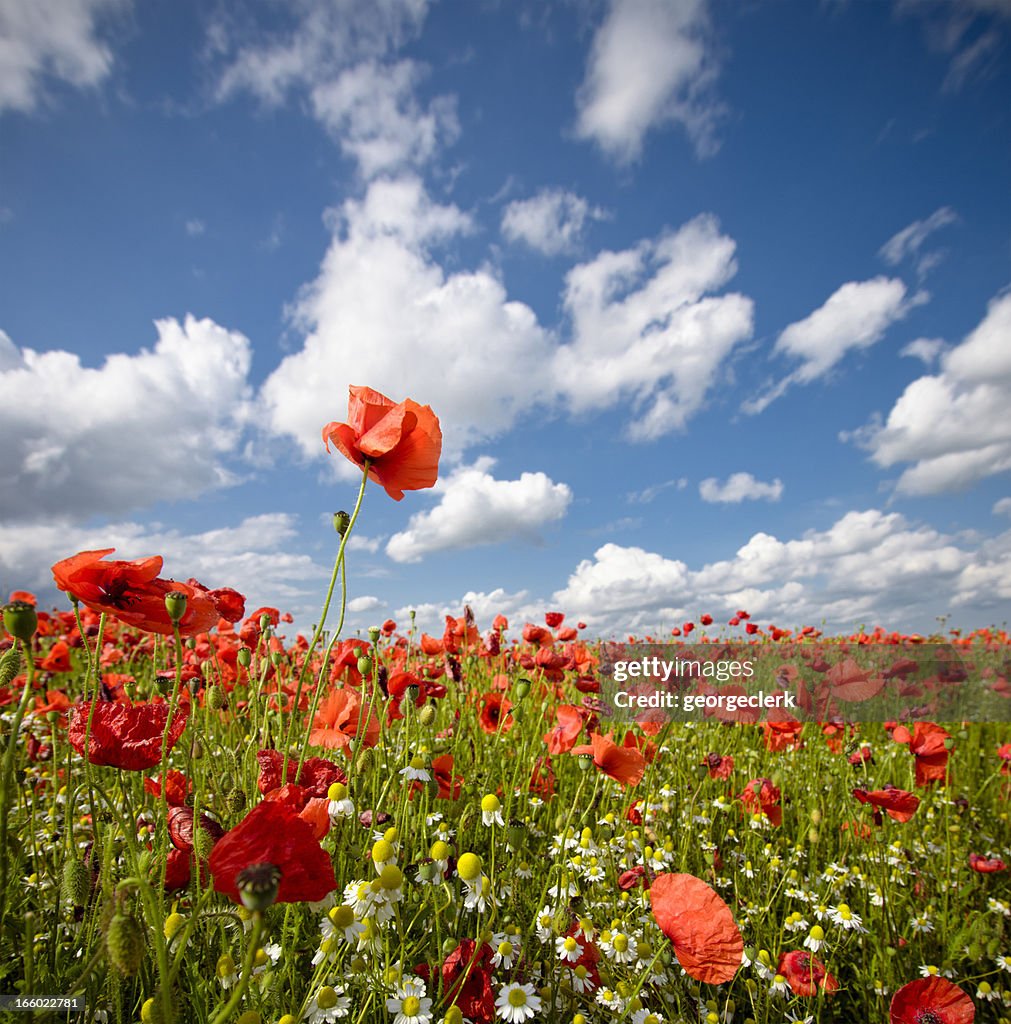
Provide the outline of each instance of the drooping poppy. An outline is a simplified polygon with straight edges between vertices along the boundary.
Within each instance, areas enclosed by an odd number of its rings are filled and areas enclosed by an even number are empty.
[[[645,773],[646,759],[642,752],[633,747],[618,746],[613,741],[610,734],[603,736],[596,732],[591,734],[591,744],[572,748],[572,753],[576,755],[590,755],[598,770],[623,785],[637,785]]]
[[[255,806],[239,824],[229,831],[215,844],[208,861],[216,890],[240,903],[237,875],[253,865],[272,865],[278,870],[280,878],[275,902],[318,902],[337,887],[332,861],[314,836],[312,826],[300,817],[286,802],[268,801]]]
[[[170,841],[176,849],[187,853],[193,849],[193,836],[195,820],[195,815],[192,808],[184,806],[173,806],[168,809],[167,820]],[[206,814],[201,814],[199,824],[200,829],[209,836],[212,844],[217,843],[225,833],[224,828],[215,820]]]
[[[838,988],[838,982],[828,971],[822,962],[812,954],[802,950],[783,953],[780,958],[777,970],[786,980],[795,995],[806,997],[815,996],[820,990],[828,994],[835,992]]]
[[[941,977],[919,978],[906,984],[896,992],[891,1001],[889,1024],[972,1024],[975,1018],[975,1009],[970,998],[960,987]]]
[[[970,868],[978,873],[985,874],[997,873],[1007,870],[1007,865],[1001,858],[997,857],[987,858],[975,853],[971,853],[968,858],[968,863]]]
[[[438,480],[438,466],[442,444],[442,435],[439,421],[429,406],[422,406],[410,399],[397,403],[369,387],[351,386],[348,405],[348,423],[330,422],[322,429],[322,437],[328,451],[331,443],[361,469],[369,459],[368,477],[382,486],[393,500],[402,500],[405,491],[431,488]]]
[[[720,984],[732,980],[741,964],[744,950],[743,938],[728,906],[710,886],[694,875],[665,873],[657,876],[650,887],[650,900],[653,913],[658,925],[673,945],[679,963],[693,979],[711,984]]]
[[[580,708],[572,705],[562,704],[556,710],[556,725],[542,737],[547,746],[549,753],[555,755],[567,752],[572,749],[584,723],[584,717]]]
[[[931,722],[916,722],[912,733],[902,725],[893,730],[892,737],[894,741],[908,745],[915,758],[915,779],[917,787],[925,787],[934,782],[947,783],[947,770],[951,740],[950,734],[940,726]]]
[[[103,560],[116,549],[103,549],[82,552],[53,564],[52,571],[57,586],[94,611],[108,613],[125,623],[147,632],[173,635],[173,624],[164,603],[167,593],[176,591],[187,596],[186,610],[179,622],[180,635],[191,636],[210,630],[220,619],[233,615],[244,599],[233,590],[210,591],[195,581],[184,583],[159,578],[163,560],[159,555],[132,561]]]
[[[95,707],[87,751],[85,753],[85,741],[92,701],[76,704],[72,709],[67,737],[72,747],[92,764],[110,766],[126,770],[145,771],[161,763],[163,735],[169,719],[169,706],[165,703],[128,704],[99,701]],[[180,738],[187,722],[189,711],[189,704],[182,704],[172,718],[168,734],[167,749],[171,749]]]
[[[905,822],[910,820],[919,806],[920,800],[913,793],[892,787],[887,787],[883,790],[877,791],[868,791],[857,788],[852,790],[852,795],[862,803],[869,804],[875,808],[875,821],[877,825],[881,823],[880,811],[883,810],[896,821]]]
[[[331,749],[347,749],[358,734],[360,725],[363,731],[362,742],[365,747],[373,747],[379,742],[380,724],[373,710],[363,706],[361,698],[356,691],[346,688],[338,688],[322,701],[313,720],[313,727],[309,738],[310,744]]]

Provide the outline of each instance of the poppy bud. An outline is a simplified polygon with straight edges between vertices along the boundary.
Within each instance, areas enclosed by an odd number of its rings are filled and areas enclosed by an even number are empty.
[[[164,1018],[160,1002],[153,997],[146,999],[142,1006],[140,1015],[142,1024],[163,1024]]]
[[[269,614],[265,612],[260,617],[259,624],[261,632],[266,632],[271,627],[271,618]]]
[[[11,647],[0,658],[0,689],[4,689],[9,686],[20,670],[21,660],[21,655],[19,650],[15,647]]]
[[[106,949],[110,964],[123,976],[132,976],[137,973],[143,960],[147,943],[143,928],[132,915],[116,912],[110,921],[106,937]]]
[[[206,691],[206,703],[208,708],[215,711],[221,711],[226,705],[226,699],[224,691],[219,685],[213,685]]]
[[[508,825],[507,834],[509,844],[514,848],[518,848],[523,845],[527,835],[527,831],[524,825],[517,819],[511,818]]]
[[[443,955],[447,957],[454,952],[458,945],[458,941],[448,936],[443,942],[442,949]]]
[[[66,902],[75,907],[81,907],[86,904],[91,888],[91,874],[83,862],[72,856],[64,865],[62,879],[62,895]]]
[[[27,601],[13,601],[3,607],[3,623],[6,630],[10,635],[26,643],[30,641],[37,628],[38,622],[38,617],[34,606]]]
[[[350,524],[350,515],[344,510],[333,513],[333,526],[338,535],[342,537],[345,535]]]
[[[271,905],[277,897],[281,875],[280,869],[272,864],[262,863],[251,865],[239,872],[235,880],[242,904],[249,910],[262,911]]]
[[[370,639],[373,644],[377,644],[381,631],[379,626],[374,625],[369,627],[368,632]]]
[[[531,685],[529,679],[521,678],[513,685],[513,691],[517,700],[521,700],[527,696],[530,690]]]
[[[820,810],[815,809],[810,812],[810,820],[812,824],[816,826],[820,824],[822,817]]]
[[[210,854],[215,842],[215,838],[204,828],[199,828],[194,830],[193,839],[193,849],[197,856],[202,860],[207,858]]]
[[[226,797],[226,806],[229,812],[234,815],[239,813],[245,808],[247,800],[244,791],[240,788],[234,788],[229,791]]]
[[[238,649],[236,659],[239,665],[244,668],[248,668],[251,662],[251,650],[247,647],[243,646]]]
[[[170,591],[165,596],[165,607],[170,619],[175,627],[179,624],[186,612],[188,600],[186,594],[180,591]]]
[[[361,751],[358,756],[356,762],[356,770],[360,773],[367,772],[373,763],[374,757],[371,748],[366,748]]]
[[[436,709],[432,704],[427,704],[421,708],[418,716],[419,722],[422,726],[427,727],[431,725],[434,721],[436,716]]]
[[[372,660],[368,657],[363,655],[357,658],[357,668],[360,674],[364,676],[369,675],[372,669]]]

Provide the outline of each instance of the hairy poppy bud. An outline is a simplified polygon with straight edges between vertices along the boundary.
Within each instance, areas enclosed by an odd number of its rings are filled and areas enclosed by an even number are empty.
[[[434,722],[436,715],[436,709],[432,704],[427,704],[420,709],[418,717],[419,723],[424,727],[428,727]]]
[[[333,514],[333,525],[335,530],[339,536],[343,537],[346,533],[350,524],[350,515],[345,511],[341,510]]]
[[[64,900],[72,906],[81,907],[86,904],[91,888],[91,875],[85,864],[75,857],[72,857],[64,863],[61,891]]]
[[[371,748],[366,748],[361,751],[358,756],[356,762],[356,770],[361,773],[366,772],[373,765],[374,757]]]
[[[261,911],[272,905],[277,897],[281,875],[280,869],[272,864],[262,863],[252,865],[240,871],[236,877],[236,883],[242,903],[248,910]]]
[[[237,663],[244,668],[248,668],[251,662],[251,650],[247,647],[243,646],[238,649],[236,657]]]
[[[265,612],[260,616],[259,623],[261,632],[265,632],[271,627],[271,618],[269,614]]]
[[[14,647],[10,647],[0,658],[0,690],[8,687],[20,670],[21,660],[21,655],[19,650]]]
[[[141,1007],[141,1020],[142,1024],[162,1024],[164,1017],[160,1002],[153,997],[146,1000]]]
[[[173,624],[177,627],[186,612],[188,600],[187,595],[179,591],[170,591],[165,596],[165,604],[166,610]]]
[[[224,691],[219,685],[211,685],[206,692],[206,703],[208,708],[215,711],[221,711],[226,705],[226,699]]]
[[[237,814],[241,812],[246,806],[247,800],[246,795],[241,788],[234,788],[229,791],[226,797],[226,806],[230,813]]]
[[[110,964],[123,976],[132,976],[137,973],[143,960],[147,943],[143,929],[134,916],[117,911],[110,922],[106,936],[106,949]]]
[[[30,641],[37,628],[38,618],[35,608],[31,603],[19,600],[10,602],[3,609],[3,623],[6,630],[10,635],[26,643]]]
[[[271,660],[272,664],[275,668],[279,668],[285,661],[285,655],[279,651],[275,651],[271,653]]]

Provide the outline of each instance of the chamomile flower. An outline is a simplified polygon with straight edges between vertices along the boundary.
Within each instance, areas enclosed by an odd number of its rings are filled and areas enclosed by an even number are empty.
[[[582,955],[583,951],[583,947],[574,936],[560,936],[555,939],[556,954],[563,963],[574,963],[578,961]]]
[[[494,947],[495,951],[491,959],[492,966],[500,967],[506,971],[510,970],[516,961],[520,953],[520,946],[510,938],[501,934]]]
[[[862,926],[862,919],[857,915],[853,913],[848,905],[844,903],[841,903],[836,906],[829,908],[829,918],[832,923],[846,930],[853,930],[864,933],[868,930]]]
[[[356,943],[359,935],[364,931],[364,926],[356,919],[353,908],[344,903],[331,909],[321,923],[321,931],[324,939],[334,936],[340,941],[351,944]]]
[[[426,995],[426,987],[424,981],[419,978],[411,977],[404,980],[398,985],[394,995],[388,998],[386,1004],[388,1012],[395,1015],[393,1024],[430,1024],[432,1017],[432,999]]]
[[[574,992],[579,994],[591,993],[596,986],[588,968],[584,964],[579,964],[568,972],[568,980]]]
[[[420,754],[416,754],[411,759],[408,765],[404,768],[400,769],[399,774],[411,781],[420,781],[427,782],[431,780],[431,774],[426,766],[428,761]]]
[[[990,984],[985,981],[981,981],[978,986],[976,992],[976,999],[990,1002],[998,999],[998,992],[994,990]]]
[[[302,1019],[309,1024],[329,1024],[347,1017],[350,1011],[351,1001],[342,986],[323,985],[310,1002]]]
[[[774,974],[769,990],[772,995],[783,997],[790,995],[790,989],[785,977],[780,974]]]
[[[635,938],[618,931],[612,935],[608,941],[601,940],[600,947],[607,957],[617,963],[630,963],[637,959],[638,951],[638,945]]]
[[[640,1008],[633,1013],[631,1018],[632,1024],[664,1024],[665,1020],[663,1014],[643,1008]]]
[[[541,1009],[542,1003],[541,999],[535,992],[534,986],[530,984],[510,983],[499,990],[498,996],[495,1003],[497,1016],[508,1024],[521,1024],[530,1019]]]
[[[803,943],[804,947],[816,953],[824,945],[825,935],[824,931],[820,925],[814,925],[810,930],[806,938]]]
[[[349,799],[347,786],[343,783],[335,782],[328,788],[328,812],[331,822],[335,824],[342,818],[354,816],[355,810],[353,802]]]
[[[225,953],[219,957],[216,966],[216,975],[222,987],[227,990],[237,983],[239,977],[236,962],[230,953]]]
[[[493,825],[504,827],[505,823],[501,811],[501,803],[498,797],[494,794],[487,794],[481,799],[482,822],[484,826],[489,827]]]

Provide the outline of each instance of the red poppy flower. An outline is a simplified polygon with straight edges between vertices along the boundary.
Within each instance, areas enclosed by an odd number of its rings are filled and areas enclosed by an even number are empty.
[[[766,749],[771,752],[797,750],[803,747],[801,735],[803,728],[803,722],[791,719],[765,721],[760,724],[763,731]]]
[[[732,755],[722,756],[715,753],[709,753],[702,763],[708,768],[709,777],[713,779],[728,779],[733,772],[734,768],[734,759]]]
[[[239,903],[240,897],[235,878],[245,869],[256,864],[271,864],[279,870],[280,876],[276,902],[318,902],[337,887],[332,861],[313,834],[313,827],[282,801],[266,801],[254,807],[239,824],[224,835],[215,845],[207,862],[217,890]]]
[[[394,500],[402,500],[405,491],[431,488],[438,480],[438,466],[442,444],[442,435],[439,421],[429,406],[422,406],[409,399],[398,404],[371,388],[351,385],[348,407],[348,423],[331,422],[323,428],[322,436],[328,451],[331,443],[358,467],[364,467],[366,459],[370,461],[368,477],[383,487]]]
[[[880,810],[886,811],[890,817],[899,822],[906,822],[910,820],[919,806],[920,800],[912,793],[894,787],[878,791],[868,791],[857,788],[852,791],[852,795],[862,803],[869,804],[875,808],[875,820],[877,824],[881,824]]]
[[[464,780],[462,776],[454,774],[454,758],[452,754],[442,754],[432,759],[431,765],[433,777],[437,782],[439,787],[438,798],[456,800],[460,797]]]
[[[172,806],[168,811],[167,818],[169,837],[174,847],[178,850],[189,853],[193,847],[194,812],[192,808],[181,806]],[[210,837],[212,844],[220,840],[225,833],[223,827],[215,820],[206,814],[201,814],[199,827]]]
[[[347,776],[341,768],[327,759],[316,757],[306,758],[295,780],[295,770],[297,766],[297,759],[284,759],[279,751],[269,749],[258,751],[256,757],[260,767],[258,782],[258,790],[264,794],[281,787],[285,760],[287,760],[288,780],[295,783],[306,791],[307,797],[326,797],[330,785],[336,782],[347,782]]]
[[[646,874],[646,868],[639,865],[621,873],[617,879],[618,888],[623,891],[627,891],[640,885],[644,888],[649,888],[649,880]]]
[[[618,746],[612,741],[610,733],[606,737],[594,732],[590,737],[591,744],[572,748],[572,753],[578,755],[591,755],[595,766],[607,776],[624,785],[637,785],[641,780],[645,771],[646,759],[640,751],[633,747]]]
[[[896,992],[891,1002],[889,1024],[972,1024],[975,1018],[975,1009],[969,996],[960,988],[944,978],[932,977],[910,981]]]
[[[95,765],[105,765],[127,770],[145,771],[161,763],[163,734],[170,715],[167,703],[153,703],[132,705],[100,701],[95,708],[87,752],[85,754],[85,738],[92,701],[76,704],[72,709],[67,738],[73,748]],[[179,707],[169,728],[167,749],[171,749],[179,739],[185,727],[189,712],[188,703]]]
[[[165,595],[174,590],[187,597],[187,608],[179,624],[180,635],[191,636],[210,630],[220,618],[228,618],[245,599],[227,587],[219,591],[209,591],[195,581],[184,583],[158,578],[164,560],[159,556],[131,561],[102,561],[115,548],[81,552],[54,564],[52,570],[57,586],[94,611],[108,613],[125,623],[148,632],[172,635],[173,625],[165,606]]]
[[[679,964],[693,979],[711,984],[720,984],[732,980],[741,964],[744,950],[743,939],[728,906],[710,886],[693,875],[664,873],[657,876],[650,887],[651,908],[658,925],[673,945]]]
[[[547,612],[545,615],[545,621],[547,626],[553,629],[561,625],[564,620],[564,614],[559,612]]]
[[[925,787],[934,782],[939,781],[946,785],[951,736],[940,726],[931,722],[916,722],[912,734],[903,726],[896,727],[891,735],[894,741],[908,745],[915,758],[915,777],[917,786]]]
[[[365,747],[373,747],[379,742],[380,724],[374,712],[367,708],[363,709],[362,701],[357,692],[346,687],[333,690],[317,709],[309,739],[311,745],[334,749],[347,748],[358,733],[360,723],[364,730],[363,743]]]
[[[182,806],[185,802],[187,794],[192,791],[192,783],[189,783],[184,774],[176,770],[170,770],[169,772],[160,774],[154,779],[144,778],[144,790],[157,798],[161,796],[162,783],[165,779],[167,802],[169,806],[176,807]]]
[[[805,951],[791,951],[781,955],[776,971],[784,977],[795,995],[806,997],[815,996],[820,990],[828,994],[838,990],[838,983],[817,957]]]
[[[480,1024],[492,1024],[495,1016],[495,995],[491,982],[493,950],[486,942],[479,947],[473,939],[464,938],[447,957],[441,968],[446,1004],[456,1004],[464,1016]]]
[[[491,734],[508,732],[513,727],[513,720],[509,713],[512,703],[500,693],[490,692],[479,697],[482,704],[482,708],[479,719],[480,727],[487,733]]]
[[[575,741],[582,729],[584,722],[583,715],[580,708],[570,705],[561,705],[556,710],[557,723],[543,738],[548,747],[549,753],[555,755],[567,752],[575,745]]]
[[[39,667],[48,672],[68,672],[72,668],[69,655],[69,645],[64,641],[57,641],[50,649],[45,658],[39,662]]]
[[[1000,857],[986,858],[978,854],[973,853],[969,855],[968,862],[971,869],[979,873],[987,874],[991,873],[995,873],[1007,870],[1007,865]]]
[[[758,778],[750,781],[745,787],[740,797],[746,809],[752,813],[762,812],[766,815],[773,826],[778,827],[782,824],[781,791],[767,778]]]

